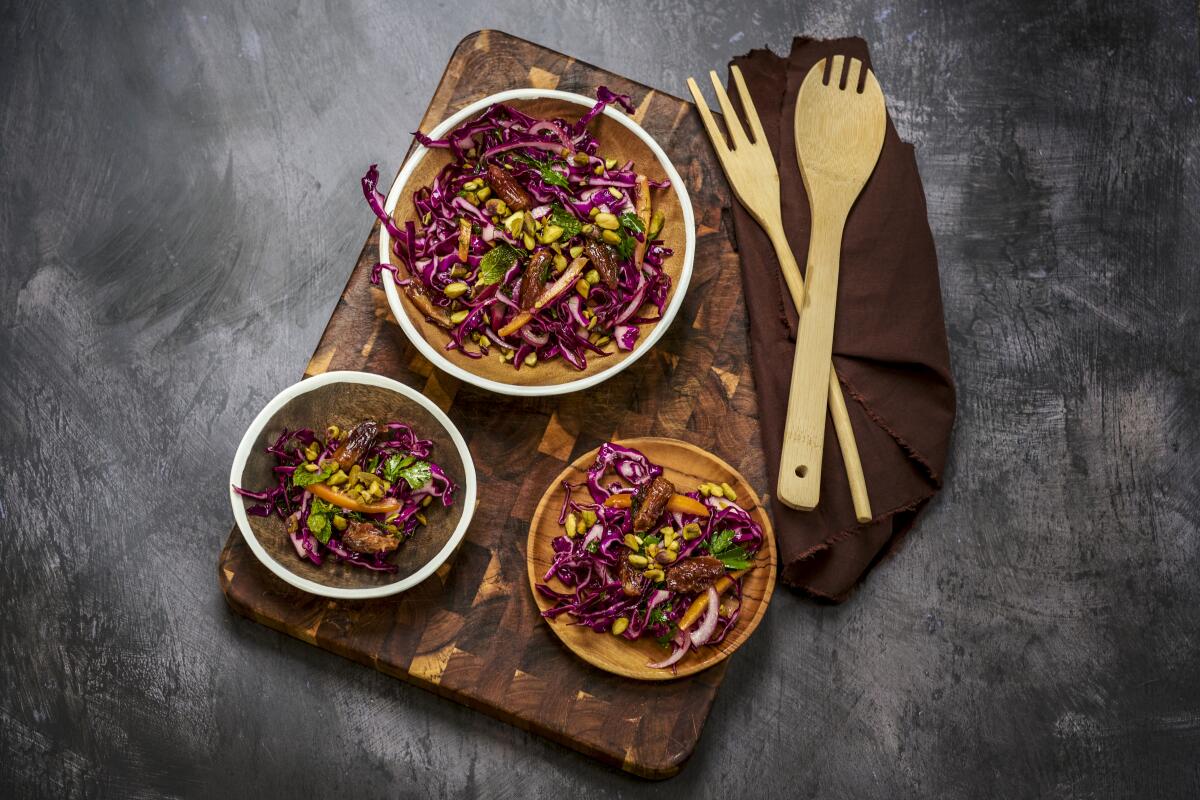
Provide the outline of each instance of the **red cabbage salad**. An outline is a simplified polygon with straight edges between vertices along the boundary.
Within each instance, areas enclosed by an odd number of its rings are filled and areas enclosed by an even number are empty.
[[[573,623],[632,640],[651,637],[671,653],[661,660],[647,665],[653,668],[673,667],[690,652],[720,643],[735,626],[741,613],[742,582],[763,544],[763,530],[737,502],[735,491],[726,483],[706,483],[683,495],[643,453],[608,442],[601,446],[583,484],[563,483],[566,496],[558,521],[566,530],[553,540],[553,561],[536,590],[555,603],[542,614],[551,619],[567,613]],[[572,492],[585,485],[587,498],[576,501]],[[545,582],[556,578],[568,591],[557,591]]]
[[[383,269],[389,270],[417,309],[451,337],[445,347],[473,359],[494,356],[517,370],[560,358],[578,370],[586,369],[588,357],[601,358],[634,348],[643,325],[661,320],[672,282],[662,265],[672,252],[661,240],[664,213],[652,209],[651,190],[668,188],[669,182],[651,180],[632,162],[609,157],[586,126],[612,102],[632,112],[630,98],[599,87],[596,104],[576,121],[534,118],[509,105],[496,103],[436,141],[418,132],[413,135],[426,147],[449,150],[453,157],[430,184],[417,189],[412,197],[418,219],[399,223],[386,213],[376,164],[362,178],[363,194],[391,237],[396,265],[379,265],[371,277],[378,284]]]
[[[398,568],[387,559],[425,523],[435,501],[445,508],[451,506],[457,487],[432,459],[432,441],[420,439],[409,425],[394,421],[380,424],[368,419],[345,431],[330,425],[323,442],[311,429],[284,430],[266,451],[275,457],[275,487],[257,492],[234,486],[234,492],[256,503],[247,508],[248,515],[281,517],[298,556],[320,566],[325,558],[374,571],[395,572]]]

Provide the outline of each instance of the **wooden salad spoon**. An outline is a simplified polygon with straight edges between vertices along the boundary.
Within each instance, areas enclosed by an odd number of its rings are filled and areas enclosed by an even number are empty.
[[[821,471],[842,238],[847,216],[875,167],[881,150],[886,126],[885,97],[873,73],[857,59],[836,55],[830,60],[822,59],[809,71],[797,95],[794,130],[797,159],[810,204],[812,221],[806,273],[806,303],[800,314],[777,491],[778,498],[788,506],[804,510],[815,508],[819,502]]]

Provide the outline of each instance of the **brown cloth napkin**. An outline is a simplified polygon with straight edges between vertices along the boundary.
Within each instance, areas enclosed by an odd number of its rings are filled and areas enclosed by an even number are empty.
[[[857,524],[833,424],[827,418],[820,503],[813,512],[800,512],[772,502],[783,581],[814,596],[841,602],[872,567],[901,543],[920,511],[940,488],[955,414],[955,395],[943,317],[936,253],[927,219],[924,193],[912,146],[900,140],[889,118],[879,163],[848,218],[843,240],[833,352],[859,448],[874,517],[869,524]],[[798,318],[768,238],[740,205],[734,203],[733,212],[750,327],[752,365],[758,396],[764,449],[772,491],[777,479]],[[871,64],[866,42],[857,38],[824,41],[796,38],[786,60],[763,49],[735,59],[747,83],[779,167],[784,225],[798,263],[806,263],[811,214],[795,156],[793,117],[797,91],[811,67],[820,59],[840,53]]]

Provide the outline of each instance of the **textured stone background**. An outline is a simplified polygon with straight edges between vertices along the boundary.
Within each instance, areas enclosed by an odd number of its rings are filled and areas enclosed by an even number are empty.
[[[1200,792],[1200,400],[1197,263],[1200,222],[1197,4],[1192,2],[700,3],[452,3],[13,3],[0,9],[0,542],[0,794],[7,796],[626,796],[943,796],[1195,796]],[[216,589],[215,559],[231,523],[223,488],[235,444],[254,412],[300,374],[371,224],[357,181],[372,160],[392,174],[456,41],[482,27],[502,28],[676,94],[695,75],[757,45],[784,51],[792,33],[865,36],[902,135],[917,144],[938,250],[961,407],[947,487],[904,549],[843,607],[820,607],[786,593],[733,665],[693,762],[672,782],[650,785],[441,699],[233,616]]]

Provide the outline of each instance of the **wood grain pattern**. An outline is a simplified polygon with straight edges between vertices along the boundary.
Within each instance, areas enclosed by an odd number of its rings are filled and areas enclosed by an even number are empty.
[[[631,95],[638,111],[634,116],[664,148],[686,180],[697,215],[696,267],[692,286],[668,334],[640,361],[594,390],[555,398],[527,399],[503,397],[465,386],[432,367],[407,341],[390,314],[383,292],[368,281],[378,253],[378,224],[368,240],[307,370],[311,374],[334,369],[360,369],[388,375],[417,387],[449,413],[467,440],[480,475],[480,504],[459,552],[448,565],[415,589],[394,598],[358,604],[309,597],[275,579],[254,557],[235,530],[221,553],[220,584],[232,608],[254,620],[410,682],[642,776],[661,779],[677,772],[694,749],[729,661],[649,693],[644,685],[597,670],[569,653],[542,621],[526,585],[525,536],[539,497],[565,465],[610,438],[652,435],[682,438],[720,455],[759,489],[765,485],[736,254],[721,209],[729,206],[728,190],[690,104],[510,36],[486,30],[465,39],[455,52],[420,126],[426,130],[453,111],[487,94],[557,78],[557,88],[591,95],[600,84]]]
[[[771,523],[753,488],[739,472],[714,455],[686,442],[656,437],[619,440],[621,444],[644,453],[652,463],[663,467],[665,477],[684,493],[705,482],[727,483],[736,491],[738,505],[747,510],[764,531],[764,544],[742,585],[742,614],[736,626],[720,644],[690,654],[678,663],[676,670],[648,668],[647,664],[662,660],[669,652],[650,639],[631,641],[576,625],[565,615],[546,622],[571,651],[600,669],[639,680],[664,681],[698,673],[724,660],[741,646],[756,629],[766,611],[775,586],[777,557]],[[580,456],[553,480],[539,503],[531,521],[527,544],[529,586],[535,601],[543,612],[554,604],[535,590],[553,561],[552,541],[564,532],[557,519],[564,502],[563,482],[583,483],[596,455],[595,449]],[[555,579],[549,585],[560,592],[567,589]]]

